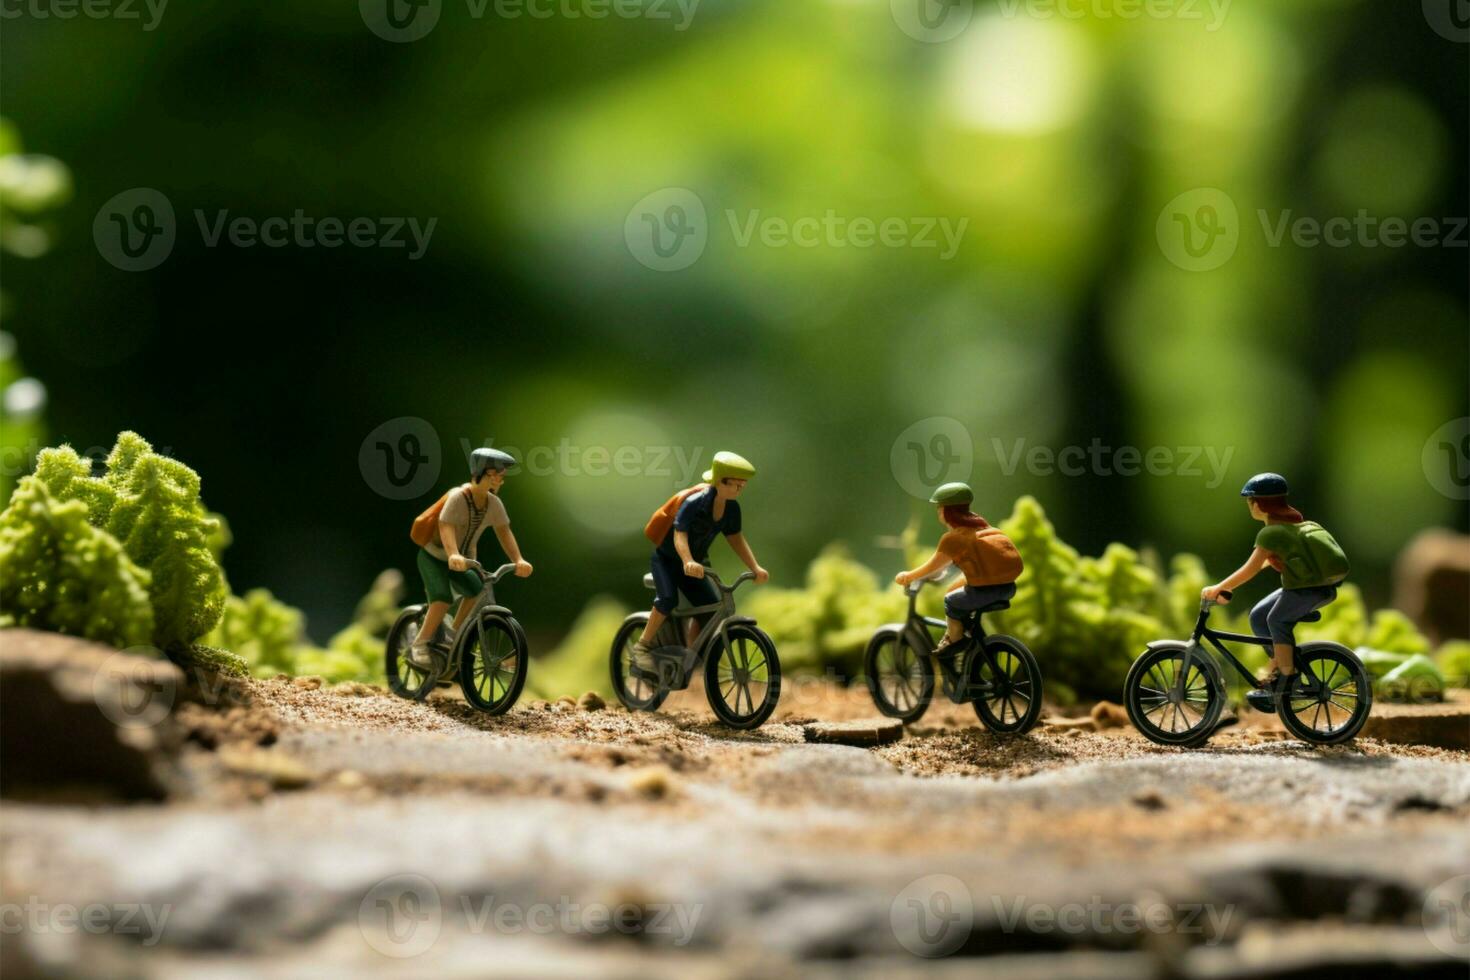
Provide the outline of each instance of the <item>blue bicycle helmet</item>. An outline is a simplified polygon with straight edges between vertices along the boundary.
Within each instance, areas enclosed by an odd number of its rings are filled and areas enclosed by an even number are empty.
[[[479,448],[472,452],[470,460],[470,468],[472,480],[478,480],[487,470],[494,469],[503,471],[515,465],[515,460],[510,454],[491,448]]]
[[[1244,497],[1259,497],[1284,496],[1288,494],[1288,484],[1284,477],[1276,473],[1267,472],[1255,475],[1246,482],[1240,494]]]

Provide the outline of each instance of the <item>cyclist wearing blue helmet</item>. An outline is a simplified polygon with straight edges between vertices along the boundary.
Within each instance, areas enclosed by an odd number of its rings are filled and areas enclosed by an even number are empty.
[[[1283,585],[1253,607],[1249,617],[1253,634],[1273,639],[1273,664],[1265,688],[1248,692],[1247,699],[1253,708],[1271,713],[1280,694],[1289,689],[1296,670],[1294,624],[1335,599],[1339,586],[1349,572],[1347,558],[1334,538],[1317,522],[1305,520],[1302,514],[1287,502],[1288,486],[1284,477],[1274,473],[1260,473],[1247,481],[1240,495],[1246,498],[1250,515],[1265,525],[1256,537],[1254,549],[1244,565],[1222,581],[1202,590],[1202,597],[1224,604],[1228,599],[1220,596],[1251,580],[1268,565],[1281,573]]]

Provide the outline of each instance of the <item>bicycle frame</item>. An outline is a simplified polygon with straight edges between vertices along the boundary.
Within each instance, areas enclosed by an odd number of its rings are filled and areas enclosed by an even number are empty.
[[[901,635],[908,637],[915,649],[921,651],[937,665],[943,680],[943,690],[953,703],[962,704],[974,699],[968,690],[961,692],[964,679],[968,677],[972,658],[979,652],[991,658],[993,670],[999,671],[999,666],[984,648],[985,633],[979,612],[969,616],[969,638],[965,641],[966,647],[963,651],[956,650],[954,654],[963,653],[962,662],[956,665],[958,658],[953,654],[937,655],[935,642],[926,627],[948,630],[946,620],[920,615],[916,607],[918,596],[924,584],[942,584],[941,579],[929,577],[904,588],[908,600],[908,614]]]
[[[684,651],[681,661],[678,683],[667,685],[672,689],[685,689],[693,676],[694,669],[713,644],[716,636],[728,645],[728,627],[737,623],[755,624],[755,618],[737,615],[733,595],[740,585],[755,578],[754,572],[744,572],[728,587],[712,569],[706,568],[705,576],[720,592],[719,598],[715,603],[698,606],[678,606],[667,616],[667,623],[672,626],[679,638],[678,644]],[[683,643],[683,632],[679,627],[685,622],[703,616],[709,617],[690,644]]]
[[[1182,694],[1184,683],[1194,663],[1195,650],[1205,650],[1201,640],[1207,640],[1245,680],[1253,689],[1260,689],[1265,686],[1225,645],[1225,641],[1250,644],[1263,647],[1269,652],[1274,646],[1273,638],[1211,629],[1208,625],[1209,614],[1218,603],[1211,599],[1202,599],[1199,613],[1182,666],[1174,682],[1177,692]],[[1311,673],[1309,666],[1301,661],[1299,645],[1293,645],[1293,655],[1299,671],[1304,672],[1310,684],[1318,682],[1318,678]],[[1222,592],[1226,599],[1233,598],[1232,593]]]
[[[472,622],[479,635],[482,650],[487,649],[483,629],[483,614],[488,610],[509,619],[513,616],[511,610],[495,601],[494,586],[503,577],[515,569],[515,563],[502,564],[494,573],[487,572],[477,560],[467,560],[467,567],[477,572],[482,580],[482,588],[476,597],[464,625],[468,626]],[[453,656],[447,656],[445,669],[435,678],[435,683],[453,676],[459,665]],[[457,649],[462,637],[463,625],[460,632],[447,627],[445,632],[450,634],[448,646],[451,655]]]

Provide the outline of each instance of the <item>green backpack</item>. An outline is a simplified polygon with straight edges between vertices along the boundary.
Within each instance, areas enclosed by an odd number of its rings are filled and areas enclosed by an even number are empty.
[[[1346,577],[1349,571],[1349,563],[1343,550],[1330,533],[1318,523],[1313,521],[1304,521],[1296,525],[1301,541],[1301,552],[1288,560],[1294,572],[1301,577],[1311,579],[1324,584],[1334,584]],[[1303,557],[1314,567],[1310,568],[1299,567]]]

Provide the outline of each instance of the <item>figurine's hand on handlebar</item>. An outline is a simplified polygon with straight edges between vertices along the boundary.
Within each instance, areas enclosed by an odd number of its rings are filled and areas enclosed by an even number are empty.
[[[464,572],[468,567],[468,562],[464,555],[459,554],[448,556],[447,563],[451,571],[458,572]]]
[[[906,571],[903,571],[896,574],[894,578],[895,583],[905,587],[909,585],[912,580],[912,576]]]
[[[533,572],[533,566],[527,561],[520,559],[515,562],[515,568],[514,572],[515,576],[523,578],[531,576]]]
[[[767,570],[758,565],[753,571],[755,584],[765,584],[769,579],[769,574]]]
[[[689,561],[684,563],[684,573],[688,576],[697,579],[703,579],[705,576],[705,568],[700,562],[694,561]]]
[[[1218,604],[1228,604],[1232,594],[1228,590],[1224,590],[1218,585],[1210,585],[1201,590],[1201,598],[1205,600],[1212,600]]]

